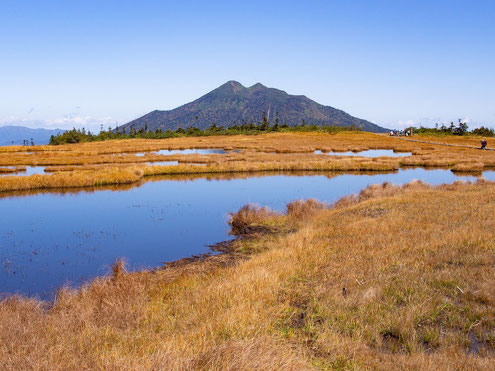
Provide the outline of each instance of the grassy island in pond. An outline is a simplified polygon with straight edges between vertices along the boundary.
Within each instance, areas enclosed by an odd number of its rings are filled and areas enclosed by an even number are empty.
[[[92,142],[54,146],[40,146],[26,147],[20,146],[0,147],[0,191],[97,186],[113,184],[132,184],[152,175],[214,173],[249,173],[273,171],[394,171],[400,168],[415,167],[447,168],[453,171],[478,173],[495,168],[495,151],[477,151],[481,137],[471,136],[467,137],[453,136],[439,138],[423,136],[410,139],[353,131],[339,131],[334,133],[314,132],[269,133],[262,135],[250,135],[187,137],[163,139],[132,139]],[[389,155],[373,158],[361,156],[359,152],[377,149],[409,154],[409,156],[393,156]],[[181,154],[182,149],[223,149],[224,154]],[[17,175],[27,166],[44,166],[45,173],[21,177]],[[357,156],[349,156],[344,152],[353,152]],[[170,150],[172,154],[159,154]]]

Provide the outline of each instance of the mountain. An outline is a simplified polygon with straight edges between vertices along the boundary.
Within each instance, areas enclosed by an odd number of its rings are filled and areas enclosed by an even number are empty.
[[[55,135],[58,133],[64,132],[64,130],[58,129],[49,130],[47,129],[35,129],[19,126],[4,126],[0,128],[0,146],[15,144],[16,145],[22,145],[24,140],[28,140],[30,144],[31,138],[36,145],[47,144],[49,143],[50,137],[51,135]]]
[[[366,131],[377,132],[383,132],[387,130],[368,121],[354,117],[341,110],[322,105],[302,95],[289,95],[284,91],[267,87],[259,83],[247,88],[235,81],[229,81],[207,94],[192,102],[171,110],[165,111],[155,110],[120,127],[119,129],[125,128],[128,133],[133,126],[137,131],[147,125],[149,130],[153,131],[157,129],[166,130],[175,130],[180,127],[185,128],[192,126],[203,129],[209,127],[212,123],[226,127],[236,124],[240,125],[244,122],[261,122],[263,111],[268,119],[272,125],[276,119],[277,111],[280,124],[286,123],[291,126],[299,124],[304,120],[307,125],[314,124],[320,126],[334,125],[339,126],[349,126],[353,125]]]

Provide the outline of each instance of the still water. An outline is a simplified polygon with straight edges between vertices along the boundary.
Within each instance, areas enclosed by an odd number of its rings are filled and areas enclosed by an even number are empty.
[[[283,211],[288,202],[298,199],[316,198],[323,201],[332,202],[348,194],[356,193],[368,185],[389,181],[399,185],[418,178],[432,184],[450,183],[457,180],[476,180],[470,176],[459,177],[447,170],[426,170],[417,168],[387,174],[365,175],[353,174],[275,175],[229,180],[209,180],[202,178],[187,181],[174,179],[147,182],[136,187],[124,190],[103,190],[64,194],[48,193],[0,198],[0,293],[18,293],[48,298],[52,295],[55,289],[68,282],[72,285],[77,285],[95,276],[108,273],[110,265],[119,257],[125,257],[131,269],[158,267],[161,263],[209,251],[208,245],[231,238],[227,223],[228,213],[237,210],[247,203],[255,203]],[[485,177],[495,179],[495,173],[490,172]]]
[[[317,154],[321,154],[335,156],[357,156],[373,158],[386,156],[387,157],[402,157],[409,156],[413,153],[407,152],[395,152],[392,150],[386,150],[380,149],[382,150],[367,150],[359,152],[354,152],[350,151],[344,152],[322,152],[321,150],[317,150],[313,153]]]
[[[24,166],[26,167],[26,171],[22,171],[13,173],[0,173],[0,176],[28,176],[36,174],[45,174],[44,169],[45,171],[45,166]]]
[[[164,155],[171,155],[184,154],[182,155],[193,154],[205,155],[212,154],[223,154],[235,152],[240,152],[240,150],[231,150],[229,151],[224,149],[220,149],[216,148],[218,149],[192,149],[176,150],[172,150],[164,149],[153,153],[153,154]]]
[[[194,148],[190,149],[184,149],[174,150],[164,149],[147,153],[148,152],[126,153],[122,154],[133,154],[136,156],[140,157],[144,156],[148,154],[153,155],[180,155],[197,154],[201,155],[218,154],[223,154],[235,152],[237,153],[241,150],[228,150],[215,148],[213,149],[201,149]]]

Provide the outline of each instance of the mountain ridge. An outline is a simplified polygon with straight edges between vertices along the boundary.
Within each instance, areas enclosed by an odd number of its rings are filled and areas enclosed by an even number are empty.
[[[39,128],[35,129],[22,126],[10,125],[0,126],[0,146],[9,145],[22,145],[24,140],[26,140],[30,143],[32,139],[35,144],[43,145],[49,143],[50,137],[52,135],[56,135],[65,131],[61,129],[47,129]]]
[[[154,110],[119,127],[119,130],[141,129],[156,130],[175,130],[179,128],[195,127],[204,129],[214,123],[218,126],[229,126],[261,122],[263,112],[271,125],[278,119],[280,125],[285,124],[292,126],[300,124],[304,121],[307,125],[328,126],[354,126],[366,131],[377,132],[386,132],[386,129],[368,121],[354,117],[343,111],[329,106],[322,105],[310,99],[304,95],[291,95],[282,90],[267,87],[259,82],[247,88],[235,80],[230,80],[215,89],[193,101],[171,110]]]

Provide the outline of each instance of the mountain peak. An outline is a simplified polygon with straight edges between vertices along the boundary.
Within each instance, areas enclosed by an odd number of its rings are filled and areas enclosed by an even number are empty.
[[[234,88],[244,88],[244,86],[240,83],[239,82],[234,80],[231,80],[226,83],[227,84],[233,87]]]
[[[322,105],[304,96],[289,95],[284,91],[273,88],[269,88],[259,82],[247,88],[235,80],[230,80],[219,87],[190,103],[169,111],[154,111],[124,125],[124,128],[133,127],[137,130],[146,126],[151,130],[175,130],[180,127],[185,128],[193,126],[203,129],[209,127],[212,123],[226,127],[238,124],[259,122],[262,117],[262,112],[266,112],[268,120],[272,122],[276,116],[280,122],[291,126],[300,124],[304,121],[308,125],[313,124],[319,126],[333,125],[340,126],[355,126],[367,131],[384,132],[385,129],[366,121],[352,116],[342,111],[329,106]]]
[[[219,93],[227,94],[236,93],[240,91],[242,91],[246,89],[243,85],[236,81],[232,80],[230,80],[225,83],[210,93],[216,92]]]
[[[252,91],[256,90],[260,90],[269,89],[266,86],[258,82],[258,83],[255,84],[248,88],[248,90]]]

